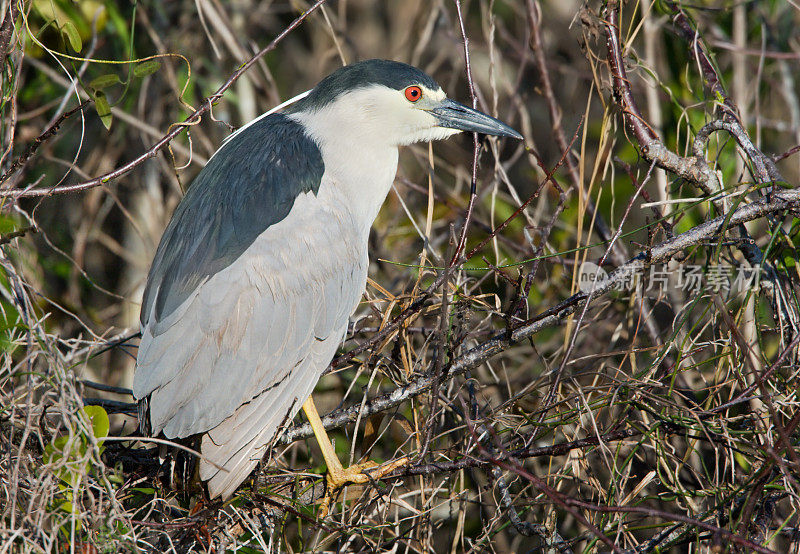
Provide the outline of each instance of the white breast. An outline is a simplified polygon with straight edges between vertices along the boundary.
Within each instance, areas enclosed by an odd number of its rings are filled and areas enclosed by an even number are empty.
[[[355,121],[349,120],[334,108],[310,114],[302,112],[289,116],[300,122],[320,148],[325,165],[325,171],[319,195],[321,201],[333,205],[341,205],[342,209],[351,212],[357,221],[362,239],[367,240],[369,231],[390,189],[396,175],[398,162],[398,147],[387,142],[376,140],[365,140]]]

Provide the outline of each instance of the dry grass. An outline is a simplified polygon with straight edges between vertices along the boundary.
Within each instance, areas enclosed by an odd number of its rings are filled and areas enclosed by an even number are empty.
[[[686,9],[691,20],[669,3],[626,4],[617,19],[614,5],[542,1],[330,2],[317,9],[238,79],[213,106],[204,102],[238,67],[288,27],[308,3],[143,2],[135,6],[50,0],[1,4],[0,52],[3,74],[0,240],[2,332],[0,336],[0,552],[239,551],[439,552],[754,551],[800,552],[798,358],[797,259],[800,158],[792,149],[800,140],[798,9],[781,2],[709,2]],[[460,6],[478,105],[524,132],[526,146],[493,139],[483,145],[473,199],[470,137],[403,150],[398,178],[371,236],[371,279],[346,344],[314,394],[344,461],[410,458],[410,465],[368,486],[349,489],[329,519],[318,519],[324,464],[300,417],[233,501],[208,503],[182,470],[188,452],[160,464],[155,444],[126,438],[137,434],[130,396],[138,307],[148,262],[182,190],[229,132],[348,61],[380,56],[410,62],[430,72],[456,100],[470,101],[459,10]],[[579,289],[580,268],[586,261],[602,265],[611,279],[586,295]],[[751,287],[722,286],[720,267],[733,279],[760,268],[761,282]],[[79,76],[85,98],[101,85],[112,111],[66,89]],[[175,129],[170,148],[152,149],[160,137]],[[198,108],[207,110],[189,126],[178,126]],[[135,161],[151,148],[155,157]]]

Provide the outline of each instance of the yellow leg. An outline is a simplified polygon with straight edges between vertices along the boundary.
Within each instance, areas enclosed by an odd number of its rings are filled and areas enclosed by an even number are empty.
[[[335,490],[347,484],[363,484],[368,482],[372,479],[380,478],[400,467],[408,463],[407,457],[403,457],[380,467],[374,462],[370,461],[344,468],[336,455],[331,442],[325,430],[312,398],[310,396],[303,405],[303,410],[311,425],[328,469],[326,494],[322,501],[321,516],[326,518]],[[369,475],[364,471],[371,470]]]

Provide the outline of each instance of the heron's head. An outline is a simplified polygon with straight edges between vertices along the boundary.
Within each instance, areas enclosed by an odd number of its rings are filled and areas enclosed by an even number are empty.
[[[308,95],[291,108],[290,112],[307,114],[306,124],[313,120],[312,132],[327,140],[338,136],[394,146],[443,139],[463,131],[522,139],[519,133],[499,120],[447,98],[441,87],[431,77],[415,67],[398,62],[385,60],[368,60],[343,67],[322,80]]]

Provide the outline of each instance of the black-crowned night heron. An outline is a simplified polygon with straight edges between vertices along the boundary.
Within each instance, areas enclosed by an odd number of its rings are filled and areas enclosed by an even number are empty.
[[[202,434],[199,475],[207,484],[210,497],[229,497],[254,468],[281,427],[303,405],[323,452],[332,486],[365,481],[362,465],[343,470],[332,448],[309,395],[345,336],[349,318],[362,297],[368,273],[368,232],[395,178],[399,146],[445,138],[462,131],[518,138],[522,135],[498,120],[448,99],[438,84],[427,74],[406,64],[378,59],[347,65],[325,78],[306,96],[283,112],[261,116],[229,137],[201,171],[178,206],[160,242],[148,276],[141,312],[142,335],[133,386],[143,431],[176,439]]]

